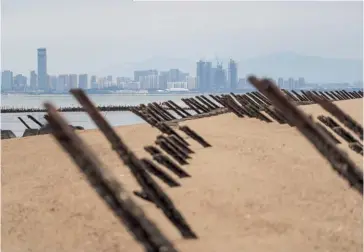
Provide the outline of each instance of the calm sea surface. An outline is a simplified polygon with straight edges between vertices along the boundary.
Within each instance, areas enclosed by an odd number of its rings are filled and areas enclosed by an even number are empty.
[[[133,95],[127,94],[95,94],[89,96],[94,103],[98,105],[135,105],[152,102],[161,102],[169,100],[173,100],[178,104],[183,105],[181,98],[195,96],[198,94],[168,95],[147,95],[137,94]],[[41,108],[43,103],[46,101],[53,103],[57,107],[80,106],[76,100],[70,95],[1,95],[1,107],[18,107]],[[17,117],[22,117],[29,126],[33,128],[39,128],[34,122],[27,118],[28,114],[33,115],[38,120],[43,123],[46,123],[43,117],[45,113],[15,113],[15,114],[6,113],[1,115],[1,129],[6,130],[11,130],[18,136],[22,136],[25,129],[25,126],[21,123]],[[105,117],[113,126],[128,125],[145,122],[130,112],[102,112]],[[84,127],[86,129],[92,129],[97,127],[86,114],[82,112],[64,112],[63,114],[69,122],[70,124]]]

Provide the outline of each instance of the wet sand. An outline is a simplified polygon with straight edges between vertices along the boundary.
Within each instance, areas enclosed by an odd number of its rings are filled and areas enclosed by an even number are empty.
[[[231,113],[212,117],[183,122],[204,137],[214,147],[205,149],[186,137],[195,151],[189,164],[183,167],[193,177],[178,180],[183,187],[170,188],[160,183],[198,235],[198,240],[184,240],[161,212],[151,204],[133,196],[147,214],[174,243],[180,251],[227,251],[231,252],[252,251],[302,252],[313,251],[362,251],[363,241],[362,197],[334,172],[328,163],[295,128],[275,123],[266,123],[255,119],[239,118]],[[104,251],[144,251],[118,221],[90,187],[68,156],[49,135],[2,141],[2,252]],[[111,150],[108,142],[98,130],[88,130],[79,133],[110,170],[116,175],[129,191],[140,189],[128,170]],[[143,149],[144,145],[152,144],[159,132],[145,123],[139,125],[118,127],[117,132],[140,157],[150,157]],[[358,121],[363,122],[363,99],[335,102]],[[345,141],[336,135],[342,142],[341,146],[362,168],[362,156],[350,150]],[[320,114],[327,114],[317,104],[300,107],[315,117]]]

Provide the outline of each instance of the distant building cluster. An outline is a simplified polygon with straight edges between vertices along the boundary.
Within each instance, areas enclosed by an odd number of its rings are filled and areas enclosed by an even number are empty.
[[[117,77],[114,79],[111,75],[103,77],[99,77],[94,75],[90,76],[86,73],[80,74],[66,74],[52,75],[47,72],[47,52],[46,48],[39,48],[37,51],[37,71],[31,71],[29,78],[21,74],[14,75],[13,71],[6,70],[2,72],[1,85],[2,92],[34,92],[57,93],[65,93],[74,88],[81,88],[87,90],[137,90],[160,91],[176,90],[185,91],[210,92],[231,92],[239,90],[254,89],[245,78],[238,78],[238,65],[232,58],[228,63],[227,69],[224,69],[222,63],[217,61],[216,66],[213,66],[212,62],[199,60],[196,64],[196,78],[178,69],[171,69],[167,71],[159,71],[155,69],[133,71],[135,72],[133,78],[125,77]],[[285,89],[301,89],[309,86],[302,77],[297,79],[292,78],[284,79],[279,77],[276,81],[278,86]]]
[[[277,86],[282,89],[286,89],[290,90],[301,89],[306,88],[308,84],[306,83],[304,77],[303,79],[302,77],[297,79],[291,78],[286,79],[280,78],[279,77],[276,81]],[[254,87],[245,79],[239,79],[238,85],[238,89],[254,89]]]

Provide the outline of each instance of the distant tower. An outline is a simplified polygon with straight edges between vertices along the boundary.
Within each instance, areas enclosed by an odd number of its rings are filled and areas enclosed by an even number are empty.
[[[78,75],[76,74],[69,74],[69,89],[79,88],[78,87]]]
[[[234,60],[230,59],[228,67],[228,79],[229,87],[231,90],[235,90],[237,89],[238,79],[237,68],[237,64]]]
[[[13,85],[13,72],[8,70],[2,72],[1,86],[1,90],[4,91],[8,91],[12,89]]]
[[[38,64],[38,88],[41,90],[48,91],[49,89],[48,81],[47,66],[47,57],[46,48],[39,48],[38,50],[37,48]]]
[[[284,87],[284,79],[280,77],[279,79],[278,77],[278,87],[281,89],[285,88]]]
[[[197,89],[201,91],[203,91],[205,89],[204,84],[205,86],[204,71],[205,62],[201,60],[200,61],[196,63],[197,67],[196,72],[196,81]]]
[[[37,90],[37,79],[38,79],[37,75],[35,71],[31,71],[30,74],[30,89],[33,90]]]
[[[88,80],[88,75],[86,74],[80,74],[79,77],[79,88],[84,89],[89,89]]]

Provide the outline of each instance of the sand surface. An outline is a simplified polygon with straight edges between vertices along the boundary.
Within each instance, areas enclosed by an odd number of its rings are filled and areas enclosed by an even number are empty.
[[[295,128],[275,123],[265,123],[256,119],[241,119],[230,113],[218,116],[184,122],[204,137],[214,147],[205,149],[186,137],[196,152],[186,169],[193,177],[179,180],[181,188],[168,188],[160,183],[198,235],[200,240],[184,240],[158,209],[148,202],[133,197],[172,241],[180,251],[217,251],[221,252],[262,251],[296,252],[319,251],[362,251],[363,241],[362,222],[362,197],[335,173],[327,162]],[[69,157],[49,135],[2,141],[2,252],[104,251],[144,251],[136,242],[89,186]],[[96,130],[88,130],[79,133],[105,164],[120,180],[131,191],[139,188],[134,179],[111,150],[108,141]],[[117,131],[139,157],[148,156],[142,146],[153,143],[159,131],[145,124],[119,127]],[[340,107],[362,123],[363,115],[362,99],[336,102]],[[341,147],[362,167],[362,157],[349,149],[346,142],[342,141]],[[326,114],[317,104],[300,107],[312,115]]]

